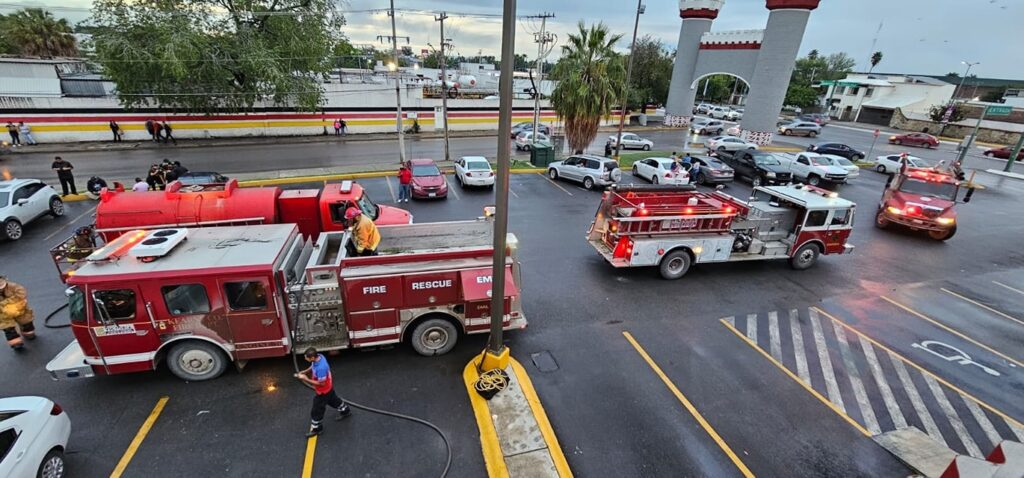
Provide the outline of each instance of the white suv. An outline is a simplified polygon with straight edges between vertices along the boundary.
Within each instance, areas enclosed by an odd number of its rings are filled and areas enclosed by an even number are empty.
[[[606,187],[618,182],[621,178],[621,172],[616,161],[604,157],[593,155],[577,155],[558,162],[550,163],[548,167],[548,175],[553,180],[561,178],[582,182],[586,189],[591,189],[597,186]]]
[[[23,234],[23,226],[41,216],[48,214],[54,217],[58,217],[64,215],[64,204],[56,191],[51,187],[38,180],[32,179],[16,179],[7,181],[0,181],[0,238],[5,238],[12,241],[20,239]]]
[[[727,119],[732,112],[731,108],[727,107],[720,106],[716,106],[710,108],[707,114],[710,118],[717,119]]]

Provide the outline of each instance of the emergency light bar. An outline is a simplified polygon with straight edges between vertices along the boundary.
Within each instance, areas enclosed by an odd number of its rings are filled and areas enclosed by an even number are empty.
[[[340,192],[343,193],[350,193],[353,185],[353,181],[349,180],[343,180],[340,186]]]

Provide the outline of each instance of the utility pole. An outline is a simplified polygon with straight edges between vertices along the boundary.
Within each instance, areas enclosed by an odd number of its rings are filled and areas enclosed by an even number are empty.
[[[442,100],[443,120],[444,126],[443,130],[444,138],[444,161],[450,161],[450,155],[448,117],[448,107],[447,103],[448,89],[448,81],[446,71],[446,60],[445,49],[449,47],[450,43],[450,39],[446,39],[444,31],[444,20],[449,18],[445,11],[436,16],[434,20],[440,22],[440,56],[442,83]]]
[[[629,87],[635,54],[635,46],[640,15],[644,13],[645,9],[642,0],[638,0],[634,27],[631,44],[629,61],[627,69],[627,74],[620,103],[620,120],[616,140],[616,148],[614,157],[618,159],[622,146],[621,139],[626,115]]]
[[[544,13],[531,18],[541,18],[541,25],[540,32],[535,34],[535,42],[538,43],[538,51],[535,69],[537,73],[536,91],[534,92],[535,100],[532,131],[531,140],[532,144],[536,144],[540,110],[541,84],[543,76],[543,62],[550,50],[545,48],[546,43],[554,43],[555,37],[553,34],[546,32],[546,19],[555,17],[554,13]]]
[[[400,162],[403,164],[407,163],[404,137],[403,118],[403,114],[401,100],[401,88],[399,62],[397,43],[398,39],[396,28],[396,22],[394,4],[394,0],[390,0],[390,7],[388,14],[391,19],[392,34],[390,38],[392,44],[392,48],[395,77],[396,102],[397,112],[396,125],[398,136]],[[410,41],[409,37],[404,37],[408,43]],[[378,39],[382,38],[378,35]]]

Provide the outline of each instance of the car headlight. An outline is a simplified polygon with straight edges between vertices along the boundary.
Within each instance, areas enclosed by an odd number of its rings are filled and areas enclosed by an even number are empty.
[[[937,219],[937,223],[943,225],[950,225],[954,224],[955,220],[955,218],[951,217],[941,217]]]
[[[765,177],[774,178],[776,177],[776,173],[772,172],[767,172]]]

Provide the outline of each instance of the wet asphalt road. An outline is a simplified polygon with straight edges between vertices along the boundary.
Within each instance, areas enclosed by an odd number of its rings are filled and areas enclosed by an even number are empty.
[[[989,452],[993,437],[1014,437],[1024,416],[1019,399],[1024,325],[943,291],[951,291],[1018,320],[1024,303],[1024,257],[1014,245],[1024,228],[1018,216],[1024,184],[983,175],[978,180],[989,187],[962,208],[957,236],[942,244],[906,231],[874,229],[869,218],[884,184],[884,176],[867,170],[840,192],[860,205],[851,242],[858,247],[852,256],[826,256],[811,270],[796,272],[780,261],[696,266],[682,281],[663,282],[652,269],[612,270],[582,238],[597,206],[598,193],[536,175],[513,175],[509,229],[520,238],[525,310],[531,324],[527,330],[505,336],[514,354],[528,369],[576,476],[739,476],[737,464],[711,439],[624,335],[627,331],[753,473],[764,476],[905,476],[910,472],[857,429],[890,430],[902,421],[933,433],[960,453]],[[208,383],[182,384],[165,371],[69,382],[51,382],[42,368],[70,339],[69,331],[47,329],[23,356],[0,351],[3,395],[40,394],[53,398],[67,409],[74,423],[69,464],[76,476],[108,476],[159,397],[169,396],[167,407],[130,464],[127,476],[296,475],[302,469],[309,391],[292,383],[290,359],[252,361],[244,370]],[[484,345],[482,337],[464,341],[450,355],[426,360],[405,347],[369,352],[346,352],[332,359],[340,393],[354,400],[427,418],[447,430],[456,450],[452,476],[484,476],[476,427],[461,381],[462,366]],[[442,446],[427,430],[362,413],[342,424],[330,423],[317,448],[314,476],[434,476],[442,464]],[[0,244],[2,271],[28,287],[38,320],[62,302],[62,289],[44,251],[70,231],[72,219],[87,223],[90,203],[74,203],[63,220],[42,219],[27,229],[22,242]],[[408,204],[418,222],[473,218],[492,200],[491,192],[454,188],[449,200]],[[1000,376],[937,356],[953,353],[924,341],[951,345]],[[360,181],[378,202],[389,203],[393,191],[383,179]],[[829,126],[824,137],[849,138],[854,146],[871,134]],[[559,365],[554,372],[539,372],[530,355],[548,351]],[[725,191],[744,199],[748,186],[734,183]],[[943,149],[911,151],[927,159],[949,153]],[[839,403],[856,427],[822,402]],[[928,322],[886,300],[883,296],[935,321]],[[868,350],[880,364],[876,374]],[[889,403],[882,382],[894,398]]]

